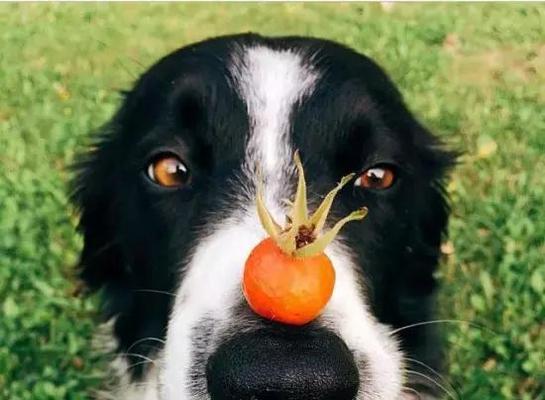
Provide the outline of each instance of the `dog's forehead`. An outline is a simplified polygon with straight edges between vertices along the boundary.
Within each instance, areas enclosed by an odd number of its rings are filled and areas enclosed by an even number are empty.
[[[382,127],[380,113],[376,105],[377,99],[394,99],[394,101],[381,101],[382,108],[393,109],[395,114],[402,114],[405,110],[397,100],[397,91],[378,66],[366,57],[340,45],[323,40],[294,38],[265,39],[254,35],[240,35],[200,43],[172,53],[150,69],[134,94],[135,99],[147,99],[140,112],[132,113],[133,118],[146,120],[134,125],[157,127],[143,132],[144,139],[151,137],[159,141],[176,135],[192,143],[195,139],[207,145],[207,156],[218,165],[233,165],[250,160],[259,160],[260,168],[280,170],[287,165],[289,152],[299,148],[307,159],[312,153],[321,155],[321,162],[332,161],[337,154],[360,150],[361,140],[349,150],[345,148],[347,143],[355,143],[347,135],[354,126],[373,127],[362,132],[369,136]],[[186,129],[186,121],[179,117],[177,125],[172,126],[172,115],[180,115],[183,105],[187,105],[184,116],[194,119],[195,111],[202,107],[207,129]],[[153,112],[156,108],[164,111]]]
[[[246,105],[249,120],[250,138],[247,144],[246,156],[248,161],[258,161],[262,170],[266,173],[273,174],[290,162],[289,136],[291,129],[294,108],[311,95],[320,76],[318,72],[303,54],[302,50],[294,48],[274,49],[261,45],[255,46],[239,47],[232,53],[229,68],[234,83],[235,89]]]

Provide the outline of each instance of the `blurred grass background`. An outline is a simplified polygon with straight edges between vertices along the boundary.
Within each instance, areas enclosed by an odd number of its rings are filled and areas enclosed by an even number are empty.
[[[293,34],[312,35],[337,40],[372,56],[392,75],[410,106],[431,129],[465,154],[448,187],[454,205],[450,239],[443,246],[441,317],[469,321],[491,329],[484,329],[461,323],[444,326],[449,347],[450,379],[457,399],[545,399],[545,4],[396,4],[392,9],[376,4],[4,4],[0,5],[0,348],[0,399],[86,399],[101,380],[107,358],[90,350],[97,300],[77,297],[73,270],[82,241],[75,231],[76,214],[67,201],[68,167],[93,131],[110,117],[120,101],[119,90],[128,88],[138,75],[160,56],[187,43],[223,33],[253,31],[273,35]]]

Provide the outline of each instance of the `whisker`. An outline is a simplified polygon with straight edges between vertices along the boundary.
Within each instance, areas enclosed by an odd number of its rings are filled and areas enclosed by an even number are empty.
[[[425,363],[416,359],[407,357],[405,357],[404,360],[417,364],[423,367],[432,373],[444,383],[454,392],[456,393],[457,397],[459,397],[459,394],[457,390],[452,383],[441,374],[431,367]]]
[[[415,371],[406,369],[405,371],[408,375],[409,374],[415,375],[423,378],[433,383],[434,384],[445,393],[448,397],[454,399],[454,400],[458,400],[460,399],[456,396],[450,391],[441,384],[434,379],[430,377],[425,374]]]
[[[128,353],[123,353],[123,356],[128,357],[133,357],[142,359],[154,365],[156,365],[155,361],[148,357],[141,354],[135,353],[130,353],[126,352]]]
[[[143,342],[150,341],[152,341],[160,343],[164,345],[165,344],[166,344],[165,340],[159,339],[161,338],[151,337],[146,337],[138,340],[137,340],[128,347],[126,351],[128,352],[135,346]]]
[[[135,289],[132,291],[136,292],[151,293],[168,295],[169,296],[176,297],[178,296],[174,293],[172,293],[165,291],[150,289]]]
[[[144,365],[149,364],[151,363],[148,361],[140,361],[127,365],[127,366],[124,371],[124,373],[127,373],[132,369],[140,365]]]
[[[402,388],[402,392],[409,392],[415,395],[416,396],[416,400],[421,400],[421,396],[419,392],[415,389],[407,386],[403,386]]]
[[[484,325],[469,321],[462,320],[448,319],[441,319],[443,320],[438,320],[424,321],[408,325],[392,330],[389,334],[391,336],[402,331],[413,328],[426,325],[446,323],[461,324],[465,324],[474,328],[477,328],[482,330],[486,330],[492,333],[497,334],[494,330]]]

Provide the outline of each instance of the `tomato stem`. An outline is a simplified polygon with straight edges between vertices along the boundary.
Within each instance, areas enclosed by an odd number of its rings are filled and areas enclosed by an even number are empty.
[[[276,222],[266,207],[264,200],[261,178],[258,178],[258,183],[256,199],[257,210],[260,221],[265,230],[285,253],[298,258],[309,257],[322,253],[328,244],[332,242],[345,224],[351,221],[364,219],[368,209],[364,207],[351,213],[339,221],[328,232],[321,234],[334,200],[339,191],[353,178],[354,174],[345,175],[334,189],[327,194],[312,216],[308,216],[307,191],[303,167],[298,152],[294,152],[294,159],[298,173],[298,183],[294,201],[284,200],[290,209],[287,215],[287,225],[283,227]]]
[[[314,242],[316,238],[315,232],[314,231],[315,227],[313,225],[309,226],[301,225],[299,229],[297,236],[295,237],[296,243],[296,249],[298,249],[305,246],[306,245]]]

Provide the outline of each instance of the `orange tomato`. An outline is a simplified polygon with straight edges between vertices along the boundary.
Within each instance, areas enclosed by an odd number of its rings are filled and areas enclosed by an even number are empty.
[[[329,258],[323,253],[309,257],[299,258],[286,254],[276,243],[272,238],[267,238],[259,243],[252,251],[247,260],[245,265],[243,281],[243,291],[249,305],[252,310],[265,318],[275,321],[293,325],[303,325],[313,320],[320,314],[332,295],[335,281],[335,272]]]
[[[288,203],[289,207],[285,227],[278,224],[266,207],[261,184],[258,181],[256,197],[257,214],[264,229],[270,237],[260,242],[251,252],[245,264],[242,286],[243,292],[251,309],[264,318],[292,325],[303,325],[315,319],[321,312],[331,297],[335,282],[335,272],[331,262],[324,252],[327,245],[333,241],[343,226],[348,222],[363,219],[368,211],[365,207],[356,210],[340,220],[329,230],[324,231],[327,216],[336,195],[345,185],[353,179],[354,174],[345,175],[332,191],[328,193],[314,212],[309,214],[307,204],[307,192],[303,166],[297,151],[294,156],[299,177],[294,200]]]

